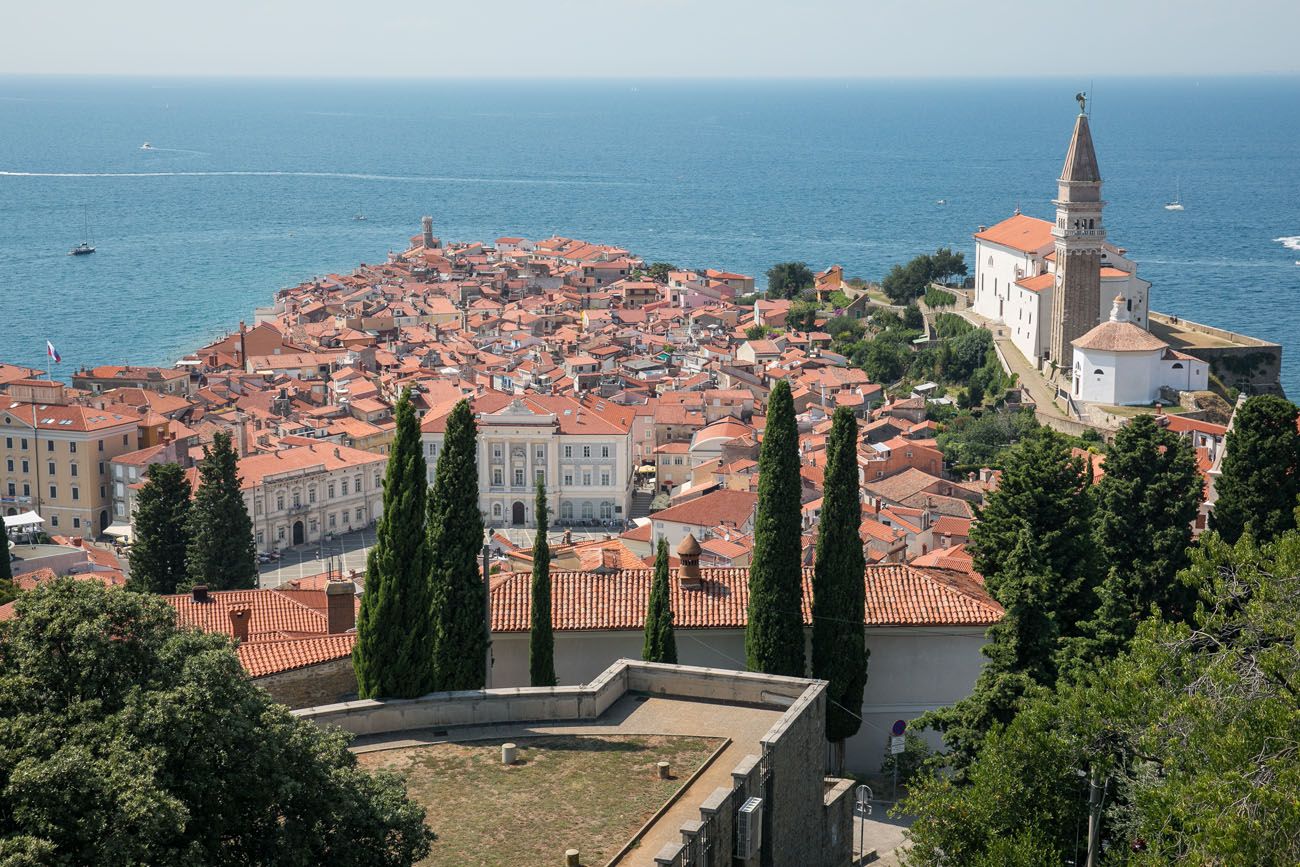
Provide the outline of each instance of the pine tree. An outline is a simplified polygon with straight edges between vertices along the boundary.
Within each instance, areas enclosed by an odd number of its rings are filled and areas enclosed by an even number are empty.
[[[537,526],[532,554],[532,567],[529,658],[530,684],[538,687],[557,685],[554,663],[554,639],[552,625],[552,585],[550,571],[550,553],[548,537],[549,513],[544,482],[539,479],[536,486],[535,515]]]
[[[862,521],[857,456],[858,425],[850,408],[837,408],[827,442],[823,504],[819,523],[813,584],[812,676],[829,681],[826,732],[827,739],[840,742],[856,734],[861,724],[860,714],[867,675],[868,652],[865,646],[864,625],[865,618],[864,553],[858,529]]]
[[[149,467],[147,480],[140,490],[133,519],[134,539],[129,558],[130,575],[128,588],[162,594],[176,593],[178,586],[184,586],[187,576],[187,549],[189,545],[189,531],[188,520],[191,503],[191,487],[183,469],[177,463],[160,463]]]
[[[759,459],[759,486],[749,587],[748,622],[746,634],[746,652],[748,669],[772,674],[805,676],[805,640],[802,614],[801,507],[797,426],[789,383],[782,379],[771,390]]]
[[[388,456],[383,493],[383,509],[376,528],[376,540],[367,557],[367,579],[357,623],[357,636],[353,656],[359,695],[364,698],[413,698],[433,691],[428,614],[428,551],[424,525],[427,490],[427,467],[422,451],[419,424],[408,390],[404,390],[395,407],[396,432]]]
[[[654,571],[647,607],[642,657],[644,661],[671,664],[677,664],[677,655],[671,605],[668,544],[666,538],[661,536],[658,541]]]
[[[213,590],[248,589],[256,587],[257,567],[251,520],[243,498],[237,468],[237,458],[229,432],[221,431],[216,433],[210,446],[205,447],[203,459],[199,463],[200,482],[189,511],[188,522],[190,537],[187,552],[187,570],[191,584],[205,584]]]
[[[460,400],[448,416],[443,444],[438,456],[433,487],[429,495],[426,520],[430,561],[430,606],[432,629],[432,663],[435,689],[440,691],[482,689],[486,682],[486,656],[489,644],[488,626],[484,621],[486,590],[479,559],[484,542],[484,529],[479,504],[476,425],[473,412],[467,400]]]
[[[1194,612],[1195,592],[1176,577],[1187,566],[1192,524],[1199,507],[1203,486],[1193,451],[1184,439],[1156,424],[1152,416],[1142,414],[1119,431],[1105,460],[1105,473],[1097,487],[1096,547],[1105,576],[1098,591],[1100,602],[1095,616],[1087,623],[1086,635],[1074,656],[1077,663],[1114,655],[1128,647],[1138,623],[1149,615],[1153,605],[1168,619],[1186,620]]]
[[[1022,531],[1027,531],[1043,559],[1037,566],[1050,576],[1053,587],[1050,612],[1064,639],[1080,635],[1080,622],[1091,617],[1097,607],[1095,590],[1097,569],[1092,527],[1095,504],[1090,463],[1083,457],[1073,456],[1066,438],[1046,427],[1034,430],[1008,452],[997,491],[990,494],[970,532],[970,546],[976,571],[984,577],[989,592],[1005,607],[1003,571],[1013,551],[1021,544]],[[1015,574],[1006,581],[1021,580]]]
[[[1297,407],[1280,396],[1266,395],[1248,398],[1235,414],[1232,430],[1226,436],[1226,452],[1221,464],[1222,473],[1215,485],[1218,496],[1209,525],[1230,543],[1234,543],[1248,531],[1260,545],[1269,541],[1286,531],[1296,528],[1295,510],[1300,489],[1300,438],[1296,427]]]

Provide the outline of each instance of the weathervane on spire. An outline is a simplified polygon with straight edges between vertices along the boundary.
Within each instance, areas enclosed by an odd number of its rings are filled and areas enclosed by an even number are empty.
[[[1086,92],[1077,92],[1075,98],[1079,104],[1081,114],[1086,113],[1087,96]]]

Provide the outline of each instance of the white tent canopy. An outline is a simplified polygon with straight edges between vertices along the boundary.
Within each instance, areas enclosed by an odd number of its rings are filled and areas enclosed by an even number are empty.
[[[19,514],[6,516],[5,515],[4,520],[5,529],[21,528],[38,526],[44,523],[43,519],[35,512],[30,510]]]
[[[129,541],[131,536],[131,526],[128,524],[121,524],[115,523],[104,529],[103,534],[109,537]]]

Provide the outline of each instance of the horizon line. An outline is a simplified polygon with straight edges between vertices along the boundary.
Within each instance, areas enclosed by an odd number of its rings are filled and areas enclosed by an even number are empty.
[[[586,75],[365,75],[258,73],[211,73],[75,72],[34,72],[0,71],[0,79],[82,79],[207,81],[378,82],[483,82],[538,83],[556,82],[627,83],[639,82],[662,83],[705,82],[736,83],[983,82],[989,81],[1026,83],[1080,81],[1080,76],[1054,75],[979,74],[975,75],[900,75],[878,74],[846,75],[679,75],[667,74],[590,76]],[[1288,71],[1223,72],[1195,73],[1191,72],[1123,73],[1087,76],[1090,81],[1128,81],[1135,80],[1168,81],[1240,79],[1277,79],[1300,78],[1300,68]]]

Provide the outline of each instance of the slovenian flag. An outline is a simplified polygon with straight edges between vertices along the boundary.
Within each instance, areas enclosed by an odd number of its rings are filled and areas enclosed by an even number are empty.
[[[61,356],[52,343],[47,339],[47,356],[55,362],[61,362]]]

